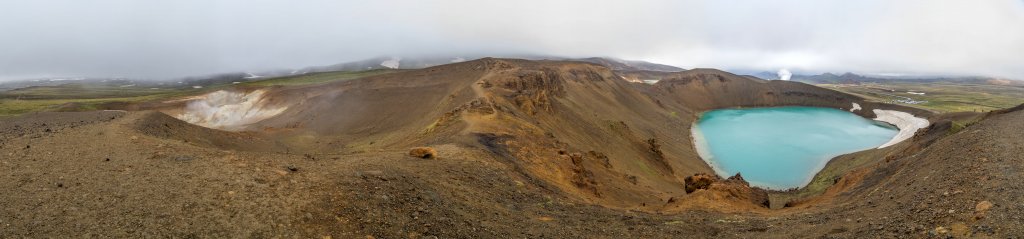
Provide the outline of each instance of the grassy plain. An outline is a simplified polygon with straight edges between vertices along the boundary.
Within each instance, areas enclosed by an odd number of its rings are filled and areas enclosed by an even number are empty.
[[[348,71],[313,73],[299,75],[267,78],[236,83],[230,82],[220,82],[202,86],[202,88],[194,88],[190,85],[171,86],[149,85],[124,85],[98,82],[88,83],[82,83],[76,82],[53,86],[35,86],[0,92],[0,117],[7,117],[31,112],[72,110],[95,110],[104,109],[104,105],[112,103],[135,103],[165,100],[194,95],[235,87],[254,87],[306,85],[349,80],[395,72],[399,70],[370,70],[352,72]]]
[[[845,84],[819,84],[819,86],[861,96],[874,101],[905,105],[940,112],[968,112],[973,111],[982,112],[1011,107],[1024,103],[1024,87],[1020,86],[936,82],[925,83],[912,82],[901,82],[897,83],[865,83],[857,85]],[[907,98],[917,101],[927,101],[913,104],[904,102]],[[925,94],[913,94],[909,92]]]

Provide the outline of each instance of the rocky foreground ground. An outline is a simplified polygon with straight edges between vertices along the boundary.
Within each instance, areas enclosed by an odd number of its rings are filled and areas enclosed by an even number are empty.
[[[2,133],[0,188],[0,237],[252,237],[415,238],[436,236],[444,238],[629,237],[672,238],[830,237],[843,238],[887,237],[932,237],[963,236],[1001,238],[1024,236],[1024,177],[1024,135],[1024,110],[992,117],[935,143],[915,155],[889,163],[867,177],[875,186],[854,189],[830,202],[806,208],[733,213],[697,210],[668,214],[609,209],[571,201],[517,173],[482,150],[458,145],[435,146],[439,155],[434,159],[411,158],[403,150],[334,155],[267,154],[200,147],[183,141],[147,136],[134,127],[145,113],[102,112],[33,114],[0,122]]]

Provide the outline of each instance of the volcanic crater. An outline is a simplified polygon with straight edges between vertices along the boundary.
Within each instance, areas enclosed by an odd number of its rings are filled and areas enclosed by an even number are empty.
[[[1021,235],[1022,231],[1020,197],[1024,123],[1022,107],[989,113],[940,114],[916,108],[869,101],[856,96],[797,82],[763,80],[712,69],[643,73],[659,80],[651,85],[624,80],[628,74],[595,63],[487,58],[310,86],[239,88],[180,101],[146,103],[129,112],[39,113],[1,121],[3,164],[9,171],[0,184],[26,197],[0,196],[0,223],[7,223],[0,236],[23,231],[35,236],[59,235],[70,230],[127,236],[142,231],[156,235],[268,236],[349,238],[370,235],[383,238],[431,236],[448,237],[750,237],[779,236],[894,237],[904,235],[933,236],[937,227],[950,228],[957,235]],[[805,187],[780,192],[751,187],[740,174],[720,176],[699,156],[689,129],[702,113],[714,109],[807,106],[841,109],[871,119],[899,111],[929,121],[902,140],[887,146],[834,157]],[[429,146],[431,157],[410,157],[409,150]],[[953,121],[981,119],[966,128],[954,129]],[[41,168],[64,169],[39,177]],[[52,198],[43,204],[26,203],[34,198]],[[176,220],[171,215],[190,215],[188,219]],[[48,190],[26,190],[26,185]]]

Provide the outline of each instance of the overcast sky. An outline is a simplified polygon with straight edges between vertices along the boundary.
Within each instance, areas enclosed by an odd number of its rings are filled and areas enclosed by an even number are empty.
[[[346,1],[174,0],[160,1],[0,0],[0,79],[57,76],[109,76],[165,78],[221,72],[260,70],[325,65],[380,56],[543,54],[574,57],[605,56],[652,61],[689,68],[698,67],[769,70],[773,72],[785,68],[795,72],[850,71],[866,73],[983,75],[1024,79],[1024,0],[879,0],[845,1],[812,0],[604,1],[498,1],[476,0],[427,1]]]

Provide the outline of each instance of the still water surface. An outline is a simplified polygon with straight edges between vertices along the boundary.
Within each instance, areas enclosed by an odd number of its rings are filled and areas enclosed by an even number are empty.
[[[890,125],[860,117],[849,112],[830,108],[808,107],[776,107],[772,108],[724,109],[706,112],[692,129],[694,134],[696,147],[703,157],[717,172],[720,176],[726,177],[740,173],[751,185],[775,189],[783,189],[805,186],[817,172],[821,170],[830,159],[836,156],[877,147],[888,141],[897,134],[898,130]]]

